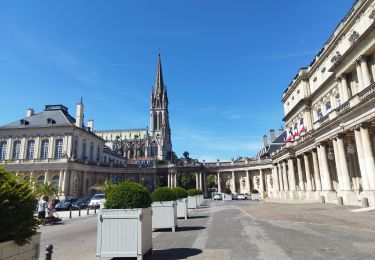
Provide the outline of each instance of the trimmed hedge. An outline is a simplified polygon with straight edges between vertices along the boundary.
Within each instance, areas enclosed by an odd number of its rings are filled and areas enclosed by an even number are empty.
[[[164,201],[175,201],[176,199],[176,195],[174,191],[171,188],[167,187],[159,187],[152,192],[151,197],[153,202]]]
[[[106,194],[105,208],[112,209],[125,209],[142,208],[146,208],[150,207],[152,202],[151,198],[150,193],[146,188],[137,183],[133,182],[122,182],[122,183],[112,186],[108,194]]]
[[[260,192],[256,189],[252,189],[254,190],[251,190],[251,194],[252,193],[256,194]]]
[[[226,187],[224,190],[224,193],[227,194],[231,194],[232,192],[230,188]]]
[[[35,235],[38,225],[38,221],[34,214],[36,199],[30,186],[29,181],[25,181],[8,172],[3,168],[0,167],[0,233],[0,242],[14,240],[19,245],[23,245],[30,241],[31,236]]]
[[[191,189],[187,191],[189,197],[190,196],[194,196],[201,195],[204,193],[200,190],[196,189]]]
[[[172,188],[172,190],[175,194],[177,199],[183,198],[187,198],[188,194],[186,190],[184,188],[180,187],[174,187],[176,188]]]

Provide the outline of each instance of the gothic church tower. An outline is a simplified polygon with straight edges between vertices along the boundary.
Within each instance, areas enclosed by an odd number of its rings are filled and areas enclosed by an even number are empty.
[[[160,53],[158,55],[157,70],[155,84],[153,87],[151,95],[150,120],[149,138],[148,149],[148,156],[157,158],[161,160],[171,159],[172,152],[171,133],[169,122],[168,105],[168,98],[166,86],[164,85],[161,62]]]

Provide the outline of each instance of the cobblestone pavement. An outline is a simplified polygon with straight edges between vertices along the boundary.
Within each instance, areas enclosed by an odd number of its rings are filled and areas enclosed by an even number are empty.
[[[328,204],[300,204],[296,205],[245,201],[213,202],[206,201],[206,205],[199,209],[191,211],[191,218],[187,220],[178,220],[178,231],[173,233],[168,230],[159,230],[153,233],[153,239],[154,255],[145,256],[146,260],[156,259],[160,260],[185,259],[199,260],[204,259],[226,260],[259,259],[374,259],[375,253],[375,232],[371,231],[374,226],[375,213],[371,212],[363,213],[351,213],[349,207],[339,207]],[[42,244],[40,248],[44,249],[48,241],[52,241],[55,247],[53,259],[95,259],[96,237],[96,217],[87,217],[82,219],[70,220],[64,220],[62,225],[42,228]]]

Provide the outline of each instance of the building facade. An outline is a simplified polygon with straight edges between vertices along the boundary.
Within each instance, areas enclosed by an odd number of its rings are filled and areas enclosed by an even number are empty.
[[[145,129],[123,130],[95,131],[96,134],[106,140],[107,147],[108,146],[122,154],[124,158],[128,159],[130,163],[137,162],[148,162],[154,159],[165,160],[172,160],[172,152],[171,131],[169,122],[168,99],[167,89],[164,83],[162,71],[161,59],[159,53],[158,58],[155,83],[151,93],[150,102],[150,128]]]
[[[285,91],[282,98],[285,114],[284,119],[287,133],[286,144],[272,154],[274,187],[271,196],[276,198],[291,199],[323,199],[327,202],[354,205],[375,205],[375,163],[374,159],[375,143],[375,6],[374,0],[358,0],[337,27],[333,34],[308,67],[301,68],[291,83]]]

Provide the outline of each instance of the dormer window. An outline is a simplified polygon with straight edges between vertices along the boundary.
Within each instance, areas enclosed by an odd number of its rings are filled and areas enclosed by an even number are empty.
[[[48,118],[47,119],[47,124],[55,124],[56,122],[54,119]]]
[[[29,121],[22,119],[20,121],[21,126],[22,125],[29,125]]]

